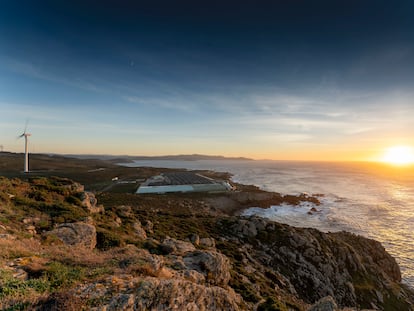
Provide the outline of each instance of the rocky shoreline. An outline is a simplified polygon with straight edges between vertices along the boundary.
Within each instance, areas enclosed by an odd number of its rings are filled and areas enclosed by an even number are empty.
[[[240,186],[240,192],[209,195],[204,194],[149,196],[86,192],[81,185],[64,178],[33,178],[27,182],[17,179],[0,178],[0,284],[0,308],[4,310],[311,310],[413,310],[414,292],[401,284],[401,274],[395,259],[390,256],[379,242],[344,232],[324,233],[314,229],[297,228],[256,217],[240,217],[240,211],[252,205],[266,207],[288,202],[294,205],[307,200],[317,204],[317,198],[310,196],[287,196],[262,191],[252,186]]]

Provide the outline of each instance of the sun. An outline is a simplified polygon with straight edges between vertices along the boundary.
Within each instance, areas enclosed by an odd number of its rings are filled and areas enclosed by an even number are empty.
[[[381,160],[383,162],[395,165],[404,165],[413,164],[414,162],[414,148],[409,146],[394,146],[386,149],[384,154]]]

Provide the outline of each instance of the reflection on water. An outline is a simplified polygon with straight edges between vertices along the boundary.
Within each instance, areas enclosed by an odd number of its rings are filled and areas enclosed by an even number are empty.
[[[348,163],[320,163],[269,161],[138,161],[132,166],[152,166],[197,169],[209,169],[233,173],[233,180],[237,182],[256,185],[265,190],[283,193],[296,194],[304,192],[311,193],[323,193],[322,205],[318,207],[319,212],[308,216],[309,206],[304,205],[298,207],[284,206],[273,207],[267,210],[259,209],[252,209],[247,213],[254,213],[278,221],[297,226],[312,227],[325,231],[333,231],[346,230],[381,241],[386,249],[397,259],[402,271],[404,281],[414,287],[414,167],[391,167],[380,164]]]

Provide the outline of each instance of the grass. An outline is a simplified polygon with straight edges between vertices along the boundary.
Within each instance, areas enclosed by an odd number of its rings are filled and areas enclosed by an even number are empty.
[[[79,284],[101,280],[111,275],[128,274],[135,276],[157,276],[158,272],[144,255],[149,253],[162,254],[159,241],[167,236],[184,240],[192,234],[215,238],[217,250],[227,256],[231,262],[231,278],[229,285],[248,302],[258,305],[258,310],[301,310],[305,308],[291,296],[278,280],[278,276],[271,271],[257,269],[254,273],[249,273],[245,263],[250,260],[240,248],[245,244],[250,244],[252,248],[262,245],[285,245],[289,231],[287,226],[275,224],[273,228],[262,231],[254,238],[241,240],[226,238],[235,238],[233,228],[237,220],[231,217],[216,217],[205,208],[206,194],[137,195],[123,192],[132,192],[132,186],[115,186],[107,192],[97,194],[98,203],[105,205],[105,213],[89,215],[82,206],[79,190],[72,188],[72,182],[62,178],[29,178],[25,181],[0,177],[0,220],[7,228],[7,232],[18,237],[14,241],[0,240],[0,263],[3,267],[8,261],[37,257],[43,260],[36,269],[36,275],[32,274],[28,280],[17,280],[12,278],[9,270],[0,270],[0,309],[11,310],[25,310],[43,299],[44,306],[62,306],[67,302],[73,302],[72,309],[79,310],[90,302],[77,301],[69,292]],[[37,219],[34,224],[38,233],[49,230],[59,223],[78,221],[86,216],[92,217],[97,229],[97,249],[93,250],[63,245],[56,240],[40,240],[38,236],[30,238],[24,228],[23,220],[28,218]],[[69,167],[52,173],[61,176],[78,176],[81,182],[87,182],[87,188],[98,190],[108,184],[109,177],[118,176],[128,178],[144,177],[154,174],[158,169],[118,168],[110,164],[104,164],[98,161],[93,165],[106,168],[95,172],[89,172],[90,167],[73,160]],[[355,289],[361,300],[361,306],[370,307],[366,301],[372,301],[374,284],[365,280],[362,275],[360,280],[355,279]],[[135,237],[133,223],[138,220],[143,224],[150,220],[154,225],[153,232],[147,235],[154,240],[142,241]],[[405,304],[396,295],[384,296],[384,306],[391,310],[404,310]],[[296,197],[283,197],[277,194],[261,201],[265,205],[275,200],[297,201]],[[246,191],[261,195],[262,191],[252,186],[240,186]],[[240,204],[253,204],[255,199],[248,194]],[[281,267],[279,273],[287,275],[294,275],[294,271]],[[209,195],[209,199],[223,196],[230,198],[232,194],[221,195]],[[232,197],[236,202],[237,196]]]
[[[56,292],[68,288],[74,284],[77,283],[85,277],[85,268],[67,266],[57,262],[52,262],[47,268],[44,274],[39,278],[34,278],[26,280],[15,279],[10,271],[0,270],[0,308],[3,310],[24,310],[28,305],[32,305],[43,294]]]

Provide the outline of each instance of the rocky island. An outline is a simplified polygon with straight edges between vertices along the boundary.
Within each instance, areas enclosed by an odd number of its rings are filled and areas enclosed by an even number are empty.
[[[113,188],[109,191],[97,191],[98,182],[88,182],[91,170],[87,167],[79,177],[84,180],[87,187],[64,176],[70,175],[67,171],[55,170],[49,174],[14,177],[0,177],[0,309],[6,310],[267,310],[413,310],[414,292],[401,283],[401,275],[397,263],[385,250],[379,242],[344,232],[324,233],[314,229],[297,228],[256,217],[244,217],[238,216],[243,209],[253,206],[265,207],[286,202],[294,205],[306,201],[318,202],[315,196],[288,196],[263,191],[253,186],[238,185],[239,192],[208,194],[203,193],[152,195],[138,195]],[[93,174],[104,174],[116,167],[102,162],[98,166],[107,165],[104,170],[94,171]],[[106,184],[98,186],[108,189]]]

